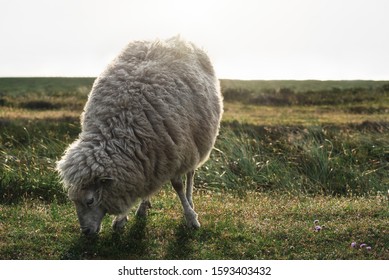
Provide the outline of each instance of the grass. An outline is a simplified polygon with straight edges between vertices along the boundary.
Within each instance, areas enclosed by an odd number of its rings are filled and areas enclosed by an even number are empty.
[[[123,234],[116,234],[109,228],[110,220],[107,216],[103,223],[104,228],[98,237],[90,239],[75,233],[78,229],[76,214],[71,205],[54,202],[49,204],[39,201],[29,200],[13,205],[1,205],[0,219],[8,222],[0,226],[0,255],[6,259],[387,259],[389,253],[388,249],[389,235],[385,233],[389,225],[387,202],[383,197],[353,198],[333,198],[318,196],[314,198],[284,195],[275,196],[253,192],[248,193],[243,199],[226,192],[215,192],[200,190],[195,191],[195,204],[200,215],[201,228],[196,231],[188,230],[182,221],[181,208],[173,191],[165,189],[154,198],[154,207],[146,220],[131,218]],[[370,251],[363,249],[354,249],[350,246],[352,242],[365,243],[372,247]],[[319,232],[314,232],[314,220],[318,220],[324,229]]]
[[[370,105],[359,106],[359,111],[366,111],[364,112],[359,112],[351,106],[348,107],[344,106],[339,108],[331,106],[265,106],[249,104],[245,104],[240,102],[225,102],[226,106],[224,116],[224,121],[237,121],[240,123],[246,123],[258,125],[279,126],[291,126],[295,125],[306,126],[344,125],[353,123],[358,124],[365,122],[389,122],[389,110],[385,111],[374,110]]]
[[[225,122],[216,145],[216,149],[205,169],[200,169],[198,181],[204,180],[204,184],[211,185],[216,188],[224,188],[244,193],[248,190],[255,190],[263,192],[284,192],[292,194],[327,195],[344,195],[359,196],[386,192],[389,182],[387,176],[389,153],[388,133],[376,131],[376,126],[365,123],[360,125],[334,126],[323,127],[319,126],[306,127],[300,126],[257,126],[249,124],[244,125],[237,122],[229,123]],[[388,130],[388,126],[384,126],[382,130]]]
[[[64,193],[54,170],[55,162],[67,146],[80,133],[79,116],[93,79],[30,78],[26,79],[0,79],[0,259],[389,259],[388,207],[389,133],[388,95],[387,82],[355,81],[351,82],[279,81],[222,81],[222,88],[230,92],[225,97],[225,111],[220,135],[210,159],[196,174],[195,204],[202,226],[197,232],[185,228],[180,204],[173,190],[166,186],[155,198],[148,220],[131,219],[121,235],[112,232],[109,218],[104,219],[104,229],[97,238],[88,239],[80,235],[75,210]],[[326,91],[333,100],[335,92],[343,97],[344,103],[335,105],[320,100]],[[367,243],[372,250],[350,248],[351,242]],[[273,94],[272,103],[256,104],[266,94]],[[324,228],[319,232],[314,231],[314,219]],[[306,96],[310,101],[304,103],[302,96]],[[280,96],[284,96],[285,101],[280,102]],[[291,100],[300,100],[295,105]]]

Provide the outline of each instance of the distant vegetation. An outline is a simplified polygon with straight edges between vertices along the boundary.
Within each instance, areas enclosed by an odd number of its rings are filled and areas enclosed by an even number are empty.
[[[371,82],[367,81],[343,82],[345,83],[329,81],[325,82],[313,81],[281,81],[277,82],[263,81],[222,81],[223,94],[226,101],[236,101],[248,104],[275,106],[288,106],[292,105],[301,106],[308,105],[351,106],[361,104],[366,104],[379,106],[381,111],[389,110],[389,82]]]
[[[389,81],[316,81],[312,80],[302,81],[252,81],[230,80],[221,80],[221,86],[225,102],[239,102],[247,104],[273,106],[308,105],[348,106],[361,104],[381,106],[380,111],[389,110]],[[77,108],[81,107],[85,101],[95,78],[0,78],[0,106],[25,108],[30,109],[54,109],[75,107],[71,103],[78,103]]]
[[[0,106],[25,109],[38,110],[68,109],[81,110],[86,100],[88,94],[93,84],[94,78],[0,78]]]
[[[95,78],[0,78],[0,95],[14,98],[19,97],[31,97],[31,95],[36,96],[44,97],[53,96],[71,96],[78,95],[80,91],[84,91],[88,92],[92,85]]]

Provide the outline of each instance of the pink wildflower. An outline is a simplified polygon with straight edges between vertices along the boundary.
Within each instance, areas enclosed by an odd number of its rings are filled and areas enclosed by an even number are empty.
[[[315,231],[318,232],[322,230],[322,227],[320,226],[315,226]]]

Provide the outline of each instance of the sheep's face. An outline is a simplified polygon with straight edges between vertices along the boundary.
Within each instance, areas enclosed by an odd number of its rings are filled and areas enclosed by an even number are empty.
[[[69,191],[69,198],[74,202],[81,230],[84,234],[89,235],[96,234],[100,231],[101,227],[101,222],[107,211],[101,204],[102,191],[103,187],[111,183],[111,180],[106,178],[100,178],[93,183],[80,189],[75,192]]]

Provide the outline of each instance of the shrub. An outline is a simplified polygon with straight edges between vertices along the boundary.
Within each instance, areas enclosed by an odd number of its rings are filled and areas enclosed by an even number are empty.
[[[48,110],[59,109],[61,106],[57,104],[48,101],[40,100],[31,100],[33,101],[29,101],[21,103],[20,107],[23,108],[33,110]]]

